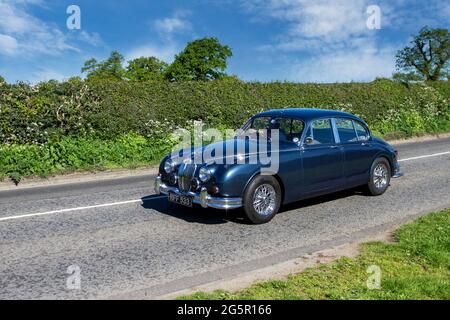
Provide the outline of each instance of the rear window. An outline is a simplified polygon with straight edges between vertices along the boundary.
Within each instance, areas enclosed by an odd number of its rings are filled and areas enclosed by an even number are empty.
[[[353,123],[353,120],[349,119],[345,119],[339,118],[337,119],[336,120],[336,125],[339,135],[341,143],[347,143],[354,142],[358,141],[358,140]]]
[[[365,141],[369,140],[370,136],[369,132],[366,127],[361,124],[360,122],[356,121],[354,121],[355,129],[357,133],[359,142],[360,141]]]

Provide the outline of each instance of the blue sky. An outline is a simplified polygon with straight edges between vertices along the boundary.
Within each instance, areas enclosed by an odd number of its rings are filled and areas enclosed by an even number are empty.
[[[229,61],[228,72],[248,81],[266,81],[283,80],[301,82],[333,82],[370,81],[379,76],[390,76],[395,68],[395,52],[409,42],[411,35],[416,33],[423,25],[448,28],[450,23],[450,2],[445,0],[416,1],[412,0],[377,1],[373,0],[246,0],[186,0],[182,1],[116,0],[0,0],[0,74],[10,82],[25,80],[33,83],[43,80],[56,79],[60,80],[79,74],[84,61],[91,57],[104,60],[112,50],[119,50],[128,60],[140,56],[155,56],[168,62],[172,61],[176,53],[182,50],[188,41],[207,36],[214,36],[232,48],[234,55]],[[78,5],[81,10],[81,30],[69,30],[65,23],[69,16],[66,12],[68,5]],[[381,11],[381,29],[369,29],[366,24],[369,17],[367,10],[370,5],[377,5]]]

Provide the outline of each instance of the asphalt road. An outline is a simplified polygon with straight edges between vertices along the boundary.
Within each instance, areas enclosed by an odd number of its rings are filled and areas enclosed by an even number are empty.
[[[386,194],[380,197],[368,197],[355,190],[348,191],[296,203],[283,208],[281,213],[269,224],[257,226],[242,223],[240,210],[227,212],[211,210],[174,208],[167,205],[165,199],[153,196],[151,175],[131,178],[0,192],[0,299],[135,298],[151,298],[204,283],[235,276],[245,271],[253,270],[298,257],[308,253],[359,238],[387,228],[394,224],[439,208],[450,207],[450,138],[433,141],[397,145],[405,177],[394,181]],[[77,282],[68,281],[71,286],[67,286],[69,265],[80,269],[80,289],[76,289]]]

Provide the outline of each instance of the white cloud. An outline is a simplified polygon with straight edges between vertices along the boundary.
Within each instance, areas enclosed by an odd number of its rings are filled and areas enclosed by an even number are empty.
[[[33,18],[24,12],[18,9],[16,5],[12,2],[4,0],[0,0],[0,30],[7,33],[23,33],[30,29],[36,22]]]
[[[166,39],[172,39],[173,35],[177,33],[182,33],[187,32],[192,30],[192,26],[190,22],[186,18],[190,13],[186,11],[176,11],[172,16],[160,19],[155,20],[152,25],[160,35],[162,37]]]
[[[66,35],[56,27],[48,24],[34,17],[27,12],[27,5],[41,3],[38,1],[18,1],[0,0],[0,32],[10,37],[15,38],[16,42],[14,49],[16,53],[37,53],[56,54],[62,51],[69,50],[78,50],[73,46],[68,44]]]
[[[324,0],[311,1],[303,0],[286,0],[282,1],[272,0],[268,1],[254,0],[244,5],[248,10],[258,15],[266,16],[286,23],[286,31],[279,35],[275,47],[284,50],[309,50],[311,46],[315,48],[326,45],[331,48],[344,44],[356,37],[369,37],[375,33],[367,28],[366,23],[368,16],[366,12],[367,8],[371,3],[367,0],[357,0],[353,1],[341,0],[328,1]]]
[[[127,53],[125,57],[127,61],[135,59],[141,57],[148,57],[152,56],[169,63],[173,61],[175,55],[178,51],[178,47],[173,43],[168,44],[164,45],[149,44],[134,48]]]
[[[155,20],[150,24],[157,32],[159,36],[158,41],[153,41],[131,49],[125,56],[126,60],[131,60],[136,58],[153,56],[159,59],[169,63],[173,61],[175,56],[181,49],[182,45],[173,37],[177,34],[184,33],[192,31],[192,26],[187,18],[191,13],[188,11],[176,11],[172,16]]]
[[[29,55],[40,54],[57,55],[67,51],[79,52],[80,51],[76,45],[76,41],[82,41],[95,46],[101,45],[102,41],[100,37],[97,33],[89,33],[85,31],[77,32],[67,32],[60,29],[55,24],[46,22],[41,20],[29,13],[29,5],[36,5],[45,6],[41,0],[0,0],[0,34],[9,37],[9,51],[4,50],[0,51],[0,54],[22,54]],[[15,46],[13,43],[10,38],[15,38]],[[3,38],[4,43],[7,38]]]
[[[169,17],[171,18],[167,18],[160,20],[155,21],[155,28],[159,31],[163,33],[172,33],[180,31],[183,31],[190,28],[190,23],[185,20],[179,18],[173,17]]]
[[[101,37],[98,33],[94,32],[95,33],[90,33],[86,31],[82,30],[78,35],[78,38],[82,41],[87,43],[93,46],[100,46],[104,45],[104,43]]]
[[[4,52],[5,54],[10,55],[14,54],[17,49],[18,45],[18,44],[16,39],[10,36],[2,34],[0,34],[0,52]]]
[[[355,50],[343,50],[336,52],[325,53],[315,57],[308,58],[298,62],[294,62],[288,76],[289,80],[303,82],[328,82],[371,81],[378,77],[390,77],[395,67],[395,60],[394,58],[396,49],[392,47],[378,49],[373,43],[366,46],[361,46]]]
[[[369,0],[336,0],[332,1],[322,0],[311,1],[303,0],[271,0],[267,1],[259,0],[253,0],[244,4],[247,11],[262,17],[280,21],[285,25],[285,30],[276,36],[272,43],[263,45],[259,49],[260,54],[273,55],[281,55],[285,57],[284,69],[291,70],[285,74],[288,80],[307,82],[331,82],[370,81],[377,77],[389,77],[395,69],[394,57],[396,48],[391,44],[380,41],[377,30],[369,30],[366,23],[368,18],[367,8],[374,3]],[[382,28],[389,26],[394,15],[395,10],[387,3],[381,5],[381,16]]]
[[[30,82],[34,84],[43,81],[55,80],[62,81],[67,79],[68,77],[60,72],[56,70],[50,69],[39,69],[39,70],[33,73],[32,73],[31,77]]]

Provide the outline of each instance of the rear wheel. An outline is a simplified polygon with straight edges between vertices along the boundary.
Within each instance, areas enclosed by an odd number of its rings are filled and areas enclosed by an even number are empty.
[[[245,190],[243,199],[244,201],[244,209],[247,219],[254,224],[260,224],[270,222],[277,213],[281,204],[281,188],[277,180],[271,176],[258,176],[253,179]]]
[[[384,194],[389,186],[391,177],[391,170],[390,165],[387,159],[383,158],[378,158],[373,162],[370,173],[370,179],[368,185],[367,185],[369,193],[372,195],[377,196]]]

